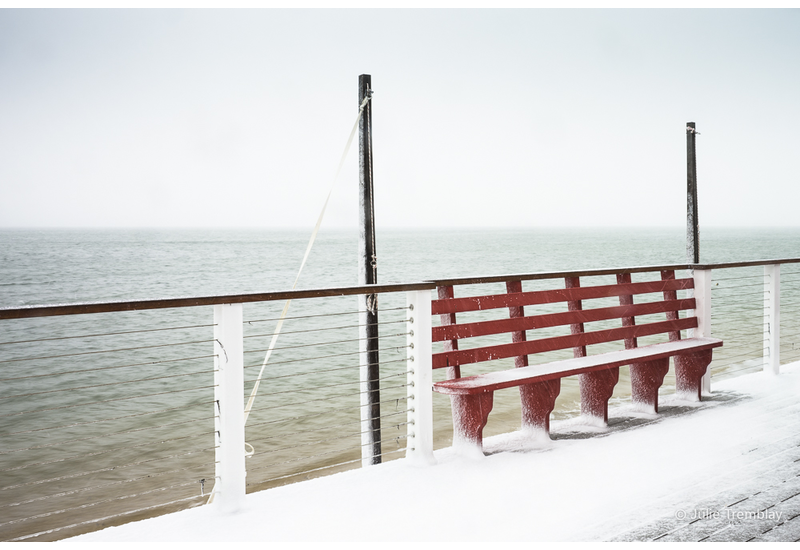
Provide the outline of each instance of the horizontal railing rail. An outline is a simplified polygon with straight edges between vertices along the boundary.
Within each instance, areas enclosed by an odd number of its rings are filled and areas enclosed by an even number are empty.
[[[68,315],[190,307],[238,303],[245,303],[366,294],[364,293],[384,293],[434,289],[438,286],[475,284],[499,282],[550,279],[556,278],[650,272],[666,270],[688,270],[699,269],[706,270],[800,263],[800,258],[786,258],[782,259],[758,260],[739,262],[691,264],[667,264],[663,265],[539,272],[471,277],[433,279],[417,282],[276,291],[248,294],[166,298],[153,300],[119,301],[67,304],[37,305],[10,308],[0,307],[0,320]]]
[[[310,289],[304,289],[248,294],[198,297],[170,298],[151,300],[107,302],[30,306],[14,308],[0,308],[0,319],[13,319],[99,313],[147,310],[249,303],[259,302],[292,300],[296,299],[356,295],[370,293],[384,293],[434,289],[436,284],[429,282],[418,282],[416,283],[407,283]]]

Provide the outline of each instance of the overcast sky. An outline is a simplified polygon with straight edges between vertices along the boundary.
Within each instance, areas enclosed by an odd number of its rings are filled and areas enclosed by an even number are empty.
[[[372,74],[376,216],[379,227],[531,226],[682,226],[685,222],[686,156],[685,122],[696,121],[700,226],[800,225],[800,11],[769,10],[584,11],[512,10],[342,10],[182,11],[0,10],[0,227],[86,226],[163,227],[311,227],[315,223],[356,115],[358,74]],[[331,227],[357,224],[357,146],[352,148],[324,224]]]

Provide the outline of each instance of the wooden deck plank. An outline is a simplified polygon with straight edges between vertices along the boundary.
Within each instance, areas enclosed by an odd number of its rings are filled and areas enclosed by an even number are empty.
[[[768,402],[769,412],[763,417],[771,421],[764,425],[764,433],[759,434],[758,442],[735,457],[722,464],[717,464],[717,471],[708,471],[708,479],[718,478],[706,488],[702,482],[693,486],[686,502],[680,509],[664,510],[664,516],[631,528],[620,534],[604,539],[614,541],[694,542],[800,541],[800,402],[793,396]],[[738,402],[740,406],[749,406],[746,400]],[[698,517],[690,517],[694,512]]]

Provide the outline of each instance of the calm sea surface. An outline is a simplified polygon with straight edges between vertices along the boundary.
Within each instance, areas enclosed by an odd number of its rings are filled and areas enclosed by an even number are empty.
[[[0,321],[0,541],[42,532],[39,541],[97,528],[97,517],[106,525],[204,503],[214,480],[213,319],[210,307]],[[239,294],[290,289],[310,235],[305,230],[147,230],[0,230],[0,307]],[[247,424],[249,492],[357,465],[360,457],[357,321],[354,297],[295,301],[263,378],[259,395]],[[580,229],[513,229],[387,230],[378,232],[378,277],[380,283],[421,281],[426,279],[684,263],[685,257],[684,229]],[[405,429],[405,298],[402,294],[381,296],[381,407],[385,460],[403,455]],[[731,281],[753,292],[719,290],[726,354],[721,371],[757,365],[762,351],[762,269]],[[800,257],[800,229],[707,229],[701,234],[701,261],[714,262]],[[357,284],[357,230],[322,230],[298,286],[306,289]],[[283,302],[245,305],[245,399],[254,387]],[[498,392],[486,436],[519,428],[519,397],[514,391]],[[450,445],[451,429],[448,397],[434,394],[435,446]],[[577,380],[564,379],[554,419],[574,418],[579,410]],[[630,383],[623,368],[613,399],[617,404],[629,401]],[[800,271],[787,272],[786,285],[800,285]],[[724,298],[744,296],[744,306],[735,303],[726,312]],[[752,350],[738,351],[733,338],[751,341]],[[792,352],[800,343],[785,339]]]
[[[291,288],[309,237],[309,230],[207,230],[203,229],[83,230],[47,230],[0,230],[0,308],[39,304],[108,301],[258,292]],[[678,263],[685,261],[684,229],[578,229],[501,229],[387,230],[378,232],[378,274],[380,282],[404,282],[447,277],[487,275],[573,269]],[[800,228],[782,229],[709,229],[701,231],[701,260],[705,263],[800,256]],[[357,230],[322,230],[298,286],[304,288],[357,284]]]

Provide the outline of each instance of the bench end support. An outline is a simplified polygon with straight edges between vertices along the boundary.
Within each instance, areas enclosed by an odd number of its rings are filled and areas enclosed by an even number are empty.
[[[581,414],[602,420],[605,425],[608,421],[608,402],[619,379],[619,367],[591,372],[580,375],[579,380],[581,400]]]
[[[451,395],[451,404],[453,413],[454,433],[454,444],[459,445],[464,443],[482,448],[482,432],[493,406],[493,392],[488,392],[472,395]]]
[[[676,380],[676,392],[679,397],[690,401],[701,401],[702,380],[712,359],[712,350],[709,349],[690,354],[680,355],[674,357]]]
[[[632,400],[635,405],[646,411],[654,414],[658,414],[658,392],[669,369],[669,357],[630,365],[630,373],[632,389]]]
[[[561,382],[561,378],[538,382],[519,386],[520,391],[522,410],[522,426],[523,430],[533,429],[538,430],[542,430],[549,435],[549,431],[550,427],[549,423],[550,415],[555,405],[555,401],[560,392]]]

